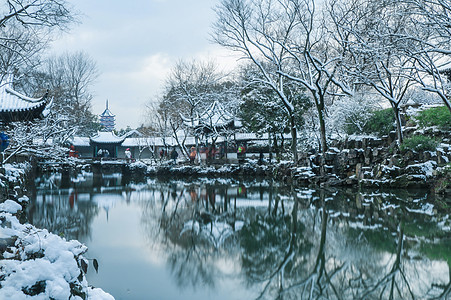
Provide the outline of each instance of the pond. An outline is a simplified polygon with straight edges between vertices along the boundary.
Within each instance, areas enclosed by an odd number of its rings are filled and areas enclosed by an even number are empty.
[[[435,206],[426,191],[358,191],[350,189],[316,189],[288,186],[269,181],[222,179],[201,179],[182,181],[160,181],[149,178],[147,182],[122,184],[120,174],[103,175],[98,179],[88,172],[72,179],[72,187],[61,190],[61,174],[51,174],[37,179],[28,211],[29,222],[38,227],[45,228],[68,239],[77,239],[88,246],[87,258],[99,261],[98,274],[90,262],[87,277],[89,284],[103,289],[118,299],[371,299],[401,299],[450,297],[451,256],[450,219]]]

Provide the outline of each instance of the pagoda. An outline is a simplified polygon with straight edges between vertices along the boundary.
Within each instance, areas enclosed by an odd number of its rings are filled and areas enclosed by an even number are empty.
[[[39,98],[30,98],[16,91],[12,87],[13,75],[5,76],[5,79],[0,82],[0,121],[3,123],[8,123],[18,121],[30,121],[36,119],[40,119],[44,117],[48,114],[52,102],[47,100],[48,96],[48,92],[43,96]]]
[[[100,114],[100,123],[102,127],[103,127],[105,131],[113,131],[115,127],[115,116],[109,109],[108,104],[108,100],[106,100],[106,108],[102,114]]]

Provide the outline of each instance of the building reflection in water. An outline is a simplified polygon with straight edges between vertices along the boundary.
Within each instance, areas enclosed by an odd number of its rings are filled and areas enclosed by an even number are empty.
[[[440,213],[432,214],[426,191],[401,195],[371,191],[359,192],[352,190],[320,190],[280,185],[269,181],[251,182],[228,180],[168,181],[150,180],[144,184],[122,186],[120,176],[114,175],[96,178],[87,175],[71,179],[71,188],[62,190],[58,188],[59,180],[57,175],[37,182],[43,188],[37,190],[35,198],[30,205],[28,216],[33,224],[70,238],[89,237],[94,218],[108,218],[108,213],[124,204],[138,206],[141,212],[140,230],[144,232],[148,247],[160,249],[177,287],[182,289],[191,287],[215,289],[223,280],[239,280],[246,291],[256,299],[296,298],[307,299],[359,299],[380,298],[384,299],[445,298],[450,296],[450,258],[449,219]]]

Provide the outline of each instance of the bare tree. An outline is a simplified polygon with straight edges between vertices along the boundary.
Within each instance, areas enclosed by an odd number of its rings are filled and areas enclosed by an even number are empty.
[[[290,73],[283,73],[284,76],[301,84],[309,93],[315,105],[318,117],[320,136],[321,151],[324,153],[328,150],[326,124],[325,120],[327,113],[328,99],[335,95],[352,95],[353,91],[343,79],[340,74],[347,48],[336,42],[336,38],[331,18],[327,12],[325,4],[319,1],[311,0],[289,0],[295,8],[295,19],[298,25],[296,34],[293,39],[289,40],[285,47],[289,53],[293,64],[296,68]]]
[[[172,100],[167,101],[168,95],[164,96],[156,110],[158,113],[158,119],[157,124],[159,124],[160,131],[165,132],[166,136],[164,138],[172,136],[179,147],[184,154],[188,157],[189,153],[186,148],[185,143],[188,134],[187,128],[183,126],[183,121],[180,116],[180,112],[178,107],[173,105],[175,104]],[[183,136],[179,136],[181,131],[183,131]]]
[[[288,1],[260,0],[256,1],[242,0],[223,0],[216,9],[217,20],[214,26],[214,40],[219,44],[241,54],[243,58],[251,61],[260,71],[261,76],[257,76],[254,80],[271,88],[277,95],[289,118],[292,141],[292,150],[294,161],[298,162],[297,145],[297,131],[295,117],[296,113],[294,105],[285,92],[287,78],[283,74],[288,73],[290,65],[288,59],[289,53],[284,47],[294,33],[297,26],[296,13],[297,7]]]
[[[78,52],[74,53],[68,53],[58,56],[53,56],[43,61],[39,69],[30,72],[30,75],[20,81],[20,88],[27,94],[39,93],[43,89],[49,89],[49,96],[54,99],[52,109],[60,114],[60,116],[65,118],[67,122],[67,126],[75,128],[82,134],[89,134],[98,130],[97,117],[91,111],[91,102],[93,97],[90,88],[97,78],[99,73],[95,61],[83,52]]]
[[[411,7],[398,1],[366,1],[357,0],[353,1],[333,1],[332,12],[339,37],[345,37],[338,41],[350,51],[346,67],[349,74],[353,77],[356,84],[368,85],[389,102],[395,115],[398,143],[403,143],[403,135],[400,114],[400,106],[409,88],[416,83],[413,79],[415,60],[403,51],[407,46],[404,40],[398,37],[409,35],[413,29],[412,24]]]
[[[295,81],[305,89],[315,105],[318,117],[321,141],[321,149],[324,153],[328,149],[325,121],[327,97],[336,92],[337,88],[343,92],[350,93],[348,88],[338,80],[338,73],[343,55],[333,42],[332,37],[328,29],[329,23],[322,9],[318,9],[316,1],[312,0],[286,0],[282,1],[268,0],[251,1],[241,0],[224,0],[217,9],[218,20],[215,24],[215,39],[218,43],[235,51],[242,53],[244,58],[251,60],[259,69],[262,74],[260,82],[272,88],[278,96],[289,117],[293,142],[292,149],[296,162],[297,158],[296,144],[297,140],[297,131],[295,117],[298,113],[294,104],[285,92],[287,81]]]
[[[74,20],[71,15],[64,0],[6,0],[5,7],[9,10],[2,13],[0,19],[0,26],[4,26],[13,21],[16,21],[25,26],[43,26],[52,27],[56,26],[62,28]]]
[[[6,28],[0,26],[0,82],[8,72],[13,73],[21,69],[36,67],[40,62],[38,58],[37,58],[47,44],[45,40],[43,41],[31,31],[25,29],[20,27],[10,27]]]
[[[217,69],[217,65],[211,61],[205,62],[193,60],[189,62],[185,61],[180,61],[172,68],[171,72],[166,81],[165,93],[172,99],[168,99],[177,102],[177,107],[187,116],[191,118],[201,110],[209,106],[214,101],[212,95],[213,94],[212,89],[225,77]]]
[[[233,107],[237,107],[236,99],[238,99],[237,86],[230,81],[227,81],[227,76],[217,69],[217,65],[213,62],[205,62],[192,60],[191,62],[180,61],[175,65],[167,79],[164,94],[161,100],[159,110],[164,111],[167,115],[167,119],[172,129],[174,138],[183,145],[177,136],[177,130],[185,130],[185,138],[189,132],[195,136],[195,142],[197,147],[199,137],[202,133],[195,130],[198,117],[203,114],[215,101],[226,103],[229,110],[235,112]]]
[[[451,52],[451,3],[446,0],[405,0],[405,5],[409,5],[413,12],[412,22],[414,26],[415,31],[401,36],[398,38],[408,41],[409,47],[402,49],[410,56],[415,60],[414,74],[413,79],[425,90],[437,94],[451,112],[450,93],[450,85],[451,77],[449,76]]]
[[[66,29],[68,25],[74,21],[74,16],[70,11],[67,3],[63,0],[5,0],[0,11],[0,57],[1,61],[0,68],[0,76],[2,77],[8,72],[12,72],[13,70],[32,63],[33,57],[44,49],[51,37],[50,33],[55,28],[62,29]]]
[[[148,119],[147,118],[147,122],[151,129],[149,134],[154,135],[161,138],[164,147],[166,148],[169,146],[167,138],[172,136],[173,131],[170,124],[171,112],[161,107],[162,100],[157,101],[151,101],[146,105],[147,111],[146,115]]]
[[[87,124],[92,123],[95,119],[91,112],[91,105],[92,95],[89,88],[97,78],[99,73],[95,61],[85,53],[81,52],[71,54],[67,53],[57,57],[51,58],[45,63],[46,73],[50,75],[52,89],[63,90],[64,93],[60,99],[60,110],[64,111],[65,107],[69,108],[68,112],[77,119],[76,123]]]

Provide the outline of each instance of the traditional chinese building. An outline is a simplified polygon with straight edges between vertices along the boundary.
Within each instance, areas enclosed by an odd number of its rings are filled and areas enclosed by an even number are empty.
[[[107,132],[98,132],[96,136],[90,138],[90,145],[93,152],[93,157],[104,157],[117,158],[119,155],[118,150],[121,145],[124,141],[126,137],[119,137],[115,135],[113,131]]]
[[[0,121],[3,123],[8,123],[18,121],[27,121],[45,117],[48,113],[49,109],[51,105],[51,101],[48,101],[48,93],[39,98],[32,98],[24,95],[14,90],[12,86],[13,76],[10,75],[0,82]]]
[[[106,108],[102,114],[100,114],[100,123],[104,130],[109,131],[113,131],[115,128],[115,115],[109,110],[108,103],[108,99],[106,102]]]
[[[185,125],[192,128],[197,135],[201,135],[213,137],[225,136],[229,136],[234,133],[237,129],[242,127],[241,121],[225,110],[221,104],[217,101],[214,101],[205,111],[200,114],[198,114],[192,119],[181,114],[180,115]]]

